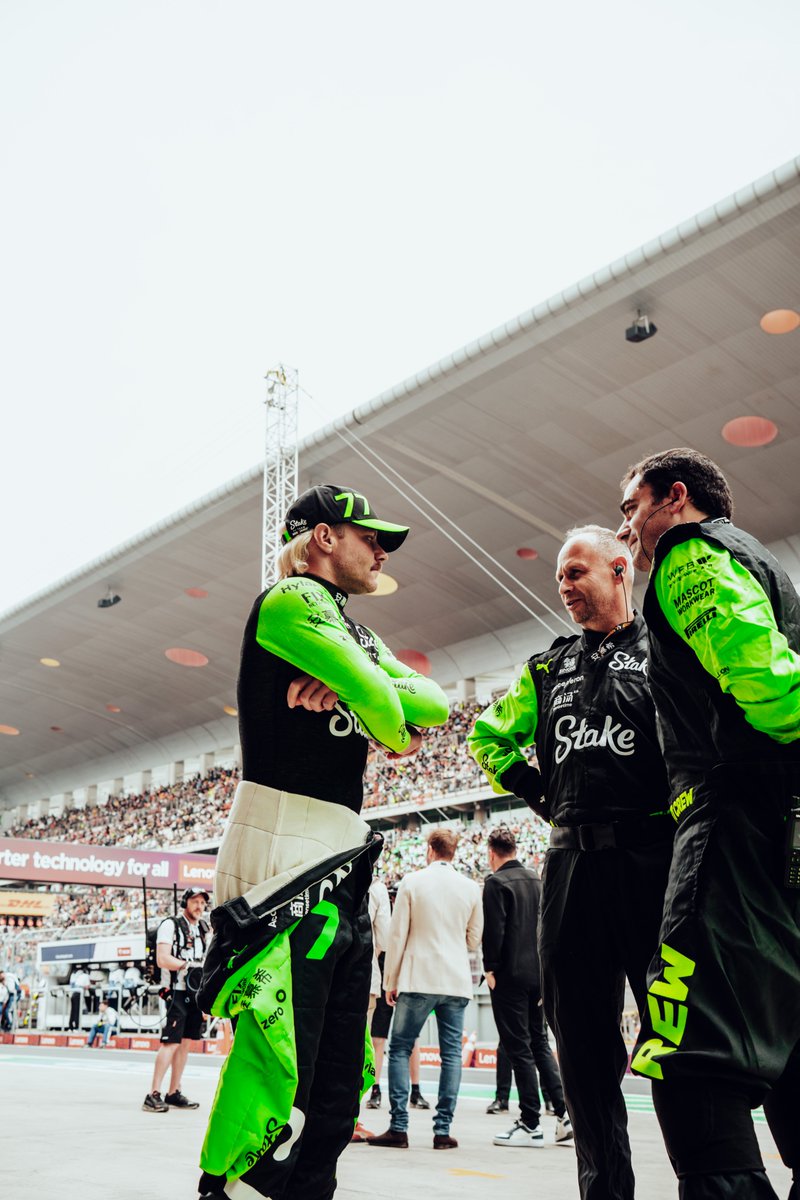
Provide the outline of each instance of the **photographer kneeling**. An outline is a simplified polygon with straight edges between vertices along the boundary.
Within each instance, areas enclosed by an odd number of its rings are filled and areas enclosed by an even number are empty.
[[[169,985],[166,1020],[155,1062],[151,1089],[141,1106],[144,1112],[167,1112],[169,1108],[196,1109],[199,1105],[185,1097],[179,1089],[191,1041],[200,1037],[204,1015],[198,1005],[196,995],[201,976],[201,968],[211,928],[201,919],[210,901],[209,893],[201,888],[189,888],[182,894],[180,902],[182,914],[175,919],[169,918],[162,921],[157,931],[156,962],[162,970],[162,982]],[[168,1069],[170,1073],[171,1089],[162,1100],[161,1088]]]

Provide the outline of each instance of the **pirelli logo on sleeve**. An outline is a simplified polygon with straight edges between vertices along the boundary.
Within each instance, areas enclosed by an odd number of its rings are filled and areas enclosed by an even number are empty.
[[[717,610],[715,606],[705,610],[684,628],[685,637],[689,640],[704,626],[708,623],[717,615]]]

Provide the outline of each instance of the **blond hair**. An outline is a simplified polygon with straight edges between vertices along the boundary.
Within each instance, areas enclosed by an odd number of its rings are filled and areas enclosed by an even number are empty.
[[[308,571],[308,553],[314,530],[310,530],[297,536],[280,548],[276,560],[276,565],[278,580],[293,576],[301,575]]]

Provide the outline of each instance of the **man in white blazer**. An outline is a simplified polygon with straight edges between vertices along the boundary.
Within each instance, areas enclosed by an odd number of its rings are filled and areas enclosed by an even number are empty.
[[[392,918],[384,968],[384,985],[387,1002],[395,1008],[389,1051],[390,1128],[383,1134],[366,1140],[370,1146],[408,1148],[409,1055],[430,1012],[436,1012],[441,1063],[437,1106],[433,1119],[433,1149],[454,1149],[458,1144],[449,1132],[455,1109],[461,1077],[464,1011],[474,991],[468,953],[479,947],[483,928],[483,915],[479,885],[455,871],[452,863],[458,839],[457,832],[438,828],[428,836],[427,867],[404,878],[399,886]]]

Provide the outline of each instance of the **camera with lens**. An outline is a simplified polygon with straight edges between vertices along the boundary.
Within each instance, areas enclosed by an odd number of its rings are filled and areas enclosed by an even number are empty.
[[[198,965],[188,967],[185,978],[187,991],[197,992],[201,986],[203,974],[203,967]]]

